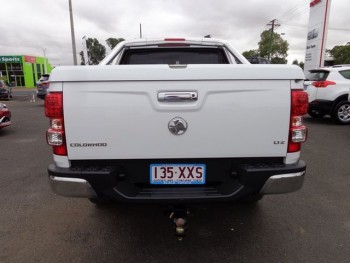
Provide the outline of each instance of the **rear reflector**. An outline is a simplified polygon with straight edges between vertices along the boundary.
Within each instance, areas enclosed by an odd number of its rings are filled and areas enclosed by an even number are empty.
[[[330,85],[336,85],[336,83],[332,81],[316,81],[311,84],[317,88],[325,88]]]
[[[63,146],[53,146],[53,152],[55,155],[66,156],[67,156],[67,149],[65,145],[61,145]]]
[[[291,143],[291,141],[288,145],[288,153],[299,152],[301,149],[301,143]]]

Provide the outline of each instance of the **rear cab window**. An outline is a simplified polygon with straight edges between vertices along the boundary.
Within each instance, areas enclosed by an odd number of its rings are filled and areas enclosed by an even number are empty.
[[[42,77],[41,76],[40,81],[46,81],[50,78],[46,77]]]
[[[145,48],[129,49],[125,50],[120,62],[121,65],[153,64],[167,64],[171,65],[180,64],[229,64],[226,54],[224,50],[219,48],[194,48]]]

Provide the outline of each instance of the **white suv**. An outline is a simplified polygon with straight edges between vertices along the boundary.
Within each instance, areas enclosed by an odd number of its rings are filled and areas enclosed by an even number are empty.
[[[315,118],[320,118],[326,115],[330,115],[338,124],[350,124],[350,104],[349,100],[350,84],[350,66],[335,66],[333,67],[327,67],[310,70],[306,77],[304,84],[304,88],[307,92],[309,96],[309,115]]]

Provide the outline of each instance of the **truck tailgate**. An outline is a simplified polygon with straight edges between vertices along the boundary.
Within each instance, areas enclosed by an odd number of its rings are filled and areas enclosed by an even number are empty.
[[[65,126],[68,154],[70,160],[97,159],[190,158],[261,157],[286,157],[290,116],[290,96],[291,78],[299,78],[299,71],[292,67],[276,67],[276,71],[270,70],[274,66],[230,65],[192,65],[185,68],[171,68],[166,65],[154,66],[95,66],[94,75],[88,74],[90,69],[71,69],[53,74],[51,81],[53,82],[63,76],[64,109]],[[194,94],[199,97],[195,100],[179,101],[175,100],[165,101],[159,99],[160,94],[179,92]],[[187,130],[181,135],[173,135],[169,129],[169,122],[176,117],[187,122]]]

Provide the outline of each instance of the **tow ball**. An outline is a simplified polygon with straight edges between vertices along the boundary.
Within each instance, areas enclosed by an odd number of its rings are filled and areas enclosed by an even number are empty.
[[[171,219],[174,225],[175,233],[175,234],[180,242],[183,238],[183,237],[187,235],[187,216],[190,215],[190,212],[188,208],[184,206],[176,206],[178,207],[174,207],[170,213],[169,219]]]

